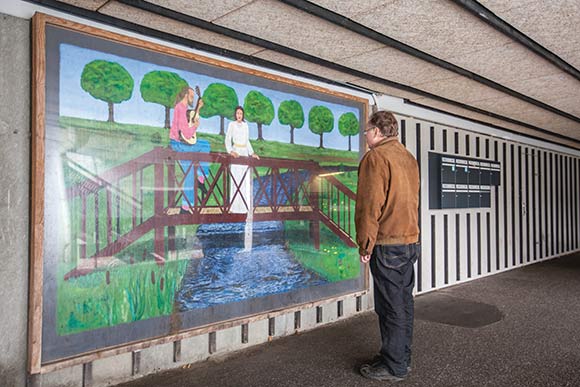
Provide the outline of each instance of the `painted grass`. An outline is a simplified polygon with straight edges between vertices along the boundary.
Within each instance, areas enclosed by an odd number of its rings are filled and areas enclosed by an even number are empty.
[[[188,260],[170,261],[161,267],[153,262],[145,262],[136,264],[113,267],[106,271],[95,272],[85,276],[64,281],[58,281],[57,299],[57,331],[59,335],[64,335],[113,326],[172,314],[176,292],[179,288],[187,266]],[[107,271],[111,281],[107,282]],[[65,272],[61,272],[59,276],[61,279]]]
[[[72,117],[61,117],[59,121],[62,132],[64,147],[69,150],[80,151],[85,155],[97,157],[108,168],[121,164],[151,150],[156,146],[166,146],[169,142],[169,131],[164,128],[133,124],[111,123]],[[354,166],[358,165],[358,153],[345,150],[327,149],[320,149],[316,147],[265,140],[263,141],[251,140],[254,151],[261,156],[315,161],[324,166]],[[199,138],[209,141],[212,152],[225,152],[224,137],[219,135],[199,132]]]
[[[329,282],[336,282],[349,279],[357,278],[360,273],[360,269],[359,258],[357,249],[348,247],[334,234],[323,225],[320,228],[320,250],[316,250],[308,237],[304,238],[305,232],[308,228],[308,221],[285,221],[285,231],[289,249],[291,250],[298,261],[306,268],[318,274]]]

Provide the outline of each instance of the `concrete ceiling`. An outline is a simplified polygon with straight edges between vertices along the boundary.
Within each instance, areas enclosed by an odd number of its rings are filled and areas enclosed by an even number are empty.
[[[101,21],[123,20],[145,28],[141,33],[154,30],[200,43],[227,50],[262,65],[276,64],[315,76],[407,99],[412,102],[580,149],[580,32],[580,0],[478,0],[360,0],[356,1],[322,0],[305,1],[295,0],[147,0],[47,0],[31,1]]]

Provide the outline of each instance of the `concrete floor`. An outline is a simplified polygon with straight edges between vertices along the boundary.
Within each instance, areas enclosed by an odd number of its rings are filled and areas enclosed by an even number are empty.
[[[409,377],[396,386],[580,386],[580,253],[513,270],[417,297],[415,327],[413,369]],[[127,387],[157,386],[367,386],[389,384],[365,379],[358,374],[358,365],[373,357],[380,343],[377,321],[374,313],[364,313],[355,317],[305,333],[279,339],[273,342],[219,358],[192,365],[189,369],[176,370],[143,378],[123,385]]]

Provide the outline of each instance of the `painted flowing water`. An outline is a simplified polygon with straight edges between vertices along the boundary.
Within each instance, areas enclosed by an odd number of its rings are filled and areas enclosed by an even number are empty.
[[[198,229],[197,236],[201,243],[204,254],[203,258],[191,260],[182,282],[182,286],[176,298],[178,309],[182,311],[206,307],[291,291],[297,289],[324,284],[328,282],[302,266],[285,246],[284,227],[282,222],[254,222],[253,227],[253,245],[250,251],[244,249],[244,223],[210,224],[203,225]]]

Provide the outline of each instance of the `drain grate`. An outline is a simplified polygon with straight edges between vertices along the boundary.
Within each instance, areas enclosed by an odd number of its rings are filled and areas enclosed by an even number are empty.
[[[503,315],[496,306],[470,300],[454,297],[448,295],[432,293],[419,297],[415,300],[415,319],[440,323],[450,325],[469,328],[478,328],[500,321],[503,317]]]

